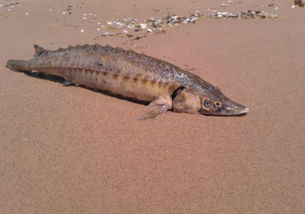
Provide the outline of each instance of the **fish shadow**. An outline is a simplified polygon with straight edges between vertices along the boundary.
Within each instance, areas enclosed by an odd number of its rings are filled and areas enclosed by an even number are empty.
[[[150,102],[142,101],[138,100],[134,98],[130,98],[115,94],[105,90],[97,89],[90,88],[82,85],[70,85],[73,86],[80,87],[94,92],[99,93],[116,98],[143,105],[148,105],[149,103]],[[20,71],[23,73],[28,76],[39,79],[46,80],[62,84],[64,83],[65,79],[59,76],[48,74],[41,73],[37,72],[27,71]],[[69,86],[64,86],[67,87]]]

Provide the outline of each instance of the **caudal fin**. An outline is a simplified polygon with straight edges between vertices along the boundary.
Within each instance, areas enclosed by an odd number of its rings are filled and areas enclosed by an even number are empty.
[[[30,70],[26,67],[28,67],[27,65],[27,61],[21,60],[8,60],[6,66],[8,68],[14,71],[25,71]]]

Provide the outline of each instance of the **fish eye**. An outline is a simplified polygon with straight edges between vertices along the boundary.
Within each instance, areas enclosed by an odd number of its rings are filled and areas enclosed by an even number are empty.
[[[220,106],[220,103],[218,102],[215,103],[216,106]]]
[[[211,101],[206,99],[206,101],[205,99],[203,103],[205,107],[209,107],[213,104],[212,103]]]

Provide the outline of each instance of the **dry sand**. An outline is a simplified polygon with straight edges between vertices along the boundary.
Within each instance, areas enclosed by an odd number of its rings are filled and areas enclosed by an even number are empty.
[[[227,8],[220,8],[222,1],[172,1],[168,0],[92,1],[40,1],[28,0],[13,8],[5,7],[0,8],[0,151],[0,213],[139,213],[268,213],[305,214],[305,92],[305,8],[291,8],[292,1],[235,1]],[[136,120],[145,110],[143,105],[115,98],[79,87],[64,87],[59,83],[27,76],[7,69],[4,65],[9,58],[27,59],[33,56],[33,44],[39,44],[47,48],[53,49],[73,44],[96,43],[127,48],[169,61],[198,75],[222,89],[225,94],[250,108],[250,113],[242,117],[217,117],[174,113],[169,112],[153,120],[141,121]],[[205,14],[213,7],[226,11],[238,11],[242,9],[262,9],[280,15],[278,20],[207,20],[170,29],[165,33],[157,34],[135,41],[117,37],[97,38],[96,22],[127,16],[143,19],[152,16],[162,16],[169,12],[186,15],[198,10]],[[92,22],[82,19],[83,12],[97,14],[97,18]],[[73,6],[71,15],[63,15],[61,11],[69,5]],[[266,5],[273,2],[277,3],[278,11]],[[0,1],[1,5],[15,1]]]

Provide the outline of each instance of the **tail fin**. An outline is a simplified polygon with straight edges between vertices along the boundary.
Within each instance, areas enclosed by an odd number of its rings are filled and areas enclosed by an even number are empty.
[[[6,66],[8,68],[14,71],[25,71],[29,70],[27,68],[27,62],[29,61],[19,60],[8,60]]]
[[[36,44],[34,46],[35,52],[34,57],[41,56],[43,54],[48,52],[48,50]]]

